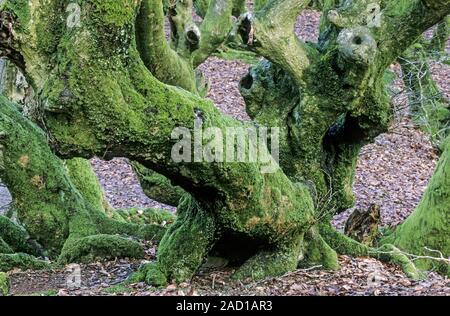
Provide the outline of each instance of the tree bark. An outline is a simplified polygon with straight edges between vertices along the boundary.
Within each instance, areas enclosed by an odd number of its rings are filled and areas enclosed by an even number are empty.
[[[383,81],[383,72],[423,31],[442,20],[450,11],[450,4],[444,0],[384,1],[381,21],[372,9],[381,2],[374,0],[353,1],[350,5],[338,6],[332,1],[326,3],[327,14],[323,18],[319,45],[301,43],[291,31],[298,15],[311,1],[287,0],[271,1],[255,15],[244,14],[235,29],[249,49],[270,60],[272,64],[260,65],[260,81],[248,76],[242,86],[251,95],[270,93],[264,84],[257,92],[257,83],[281,72],[281,81],[273,80],[272,87],[285,86],[297,100],[271,108],[259,99],[252,111],[255,117],[274,126],[285,124],[288,135],[283,135],[281,143],[290,145],[279,166],[270,159],[273,173],[263,173],[268,162],[246,163],[216,162],[175,162],[170,155],[178,140],[172,139],[172,132],[181,127],[192,133],[197,123],[217,128],[226,136],[226,128],[255,128],[256,124],[239,122],[223,115],[209,102],[192,93],[161,83],[149,57],[161,36],[163,9],[159,2],[123,0],[87,1],[82,5],[83,18],[76,27],[66,26],[64,8],[68,0],[33,0],[20,2],[21,6],[11,6],[8,1],[2,6],[4,36],[0,43],[8,57],[22,67],[37,91],[45,114],[45,126],[54,147],[62,157],[126,157],[160,173],[188,192],[179,205],[179,215],[162,239],[156,263],[144,267],[140,275],[150,283],[159,284],[172,280],[184,281],[193,275],[207,255],[222,243],[240,249],[252,244],[235,276],[242,279],[281,275],[296,268],[297,264],[320,264],[326,268],[338,268],[336,250],[362,253],[368,249],[346,239],[329,227],[329,218],[352,203],[350,190],[357,157],[360,147],[386,129],[392,116]],[[171,45],[183,59],[197,47],[186,44],[187,37],[178,37],[179,42]],[[86,247],[103,246],[98,237],[98,228],[94,227],[79,251],[69,253],[84,253]],[[174,20],[172,25],[178,30],[185,29],[190,20]],[[69,227],[80,227],[93,221],[82,216]],[[266,145],[258,150],[265,158],[270,156]],[[158,14],[144,14],[147,8]],[[156,18],[155,23],[148,24],[149,18]],[[395,257],[406,266],[402,256]],[[160,59],[161,66],[171,68]],[[156,31],[145,29],[156,25]],[[11,25],[15,32],[10,32],[7,25]]]
[[[0,175],[12,194],[16,212],[24,230],[6,218],[0,216],[2,229],[0,236],[4,243],[0,263],[1,269],[10,269],[13,264],[30,266],[35,264],[40,267],[46,266],[28,256],[13,253],[20,252],[35,254],[31,248],[28,235],[46,250],[44,255],[53,258],[58,258],[60,263],[92,259],[99,256],[112,257],[138,257],[143,255],[143,250],[138,243],[115,235],[129,235],[151,240],[160,238],[166,229],[155,224],[142,226],[114,221],[106,216],[99,192],[87,192],[88,188],[83,187],[86,199],[79,192],[69,178],[64,165],[51,151],[42,132],[24,117],[2,96],[0,102],[0,122],[1,166]],[[85,185],[85,178],[94,176],[87,173],[82,180],[79,173],[74,177],[76,182]],[[78,173],[81,170],[78,165],[75,169]],[[84,169],[89,172],[90,168]]]

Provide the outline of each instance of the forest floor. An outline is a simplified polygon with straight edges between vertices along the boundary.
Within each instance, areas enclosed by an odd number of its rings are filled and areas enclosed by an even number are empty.
[[[410,281],[398,267],[367,258],[352,258],[340,255],[341,270],[335,271],[324,271],[318,267],[307,270],[299,270],[279,278],[271,278],[258,282],[243,283],[230,280],[231,268],[225,268],[214,271],[203,270],[189,283],[158,289],[153,288],[141,283],[126,287],[118,284],[124,280],[144,262],[155,260],[156,245],[146,244],[146,258],[142,260],[120,260],[94,263],[79,266],[81,274],[81,286],[75,289],[67,286],[77,266],[70,266],[63,269],[47,271],[13,271],[11,275],[12,295],[137,295],[354,295],[450,295],[450,280],[431,272],[425,281]],[[434,170],[438,156],[426,135],[415,127],[402,110],[407,99],[405,93],[399,93],[394,102],[397,108],[396,119],[388,133],[379,136],[374,143],[364,147],[359,160],[354,188],[357,199],[356,207],[364,209],[374,203],[380,205],[383,225],[393,227],[402,222],[414,209],[419,201]],[[93,159],[92,163],[111,205],[116,208],[145,207],[174,209],[151,200],[144,195],[135,176],[125,159],[116,159],[110,162]],[[229,61],[213,57],[200,67],[212,86],[209,95],[221,111],[240,120],[248,120],[238,88],[239,81],[247,72],[249,65],[239,61]],[[317,41],[317,24],[319,17],[316,13],[308,11],[301,15],[296,30],[300,38],[311,41]],[[435,62],[432,66],[433,74],[444,94],[450,97],[450,68]],[[334,218],[334,225],[341,229],[353,209]],[[8,193],[0,188],[0,208],[8,202]],[[398,79],[393,86],[399,92],[404,88]],[[391,69],[399,75],[398,67],[393,65]]]

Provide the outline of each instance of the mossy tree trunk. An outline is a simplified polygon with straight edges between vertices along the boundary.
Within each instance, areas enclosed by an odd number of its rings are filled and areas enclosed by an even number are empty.
[[[5,217],[0,217],[2,229],[0,235],[3,247],[0,257],[0,270],[9,269],[15,265],[23,267],[44,267],[45,265],[31,257],[14,253],[21,252],[57,258],[60,263],[92,259],[99,257],[139,257],[143,255],[143,249],[138,243],[119,236],[126,235],[149,239],[160,239],[165,229],[156,225],[137,225],[113,221],[105,213],[101,192],[95,191],[97,183],[88,162],[84,160],[70,160],[65,164],[53,154],[42,131],[21,115],[13,105],[2,96],[0,102],[0,176],[11,192],[14,202],[14,207],[23,229]],[[43,253],[38,253],[36,249],[44,249]],[[74,183],[80,187],[79,191]],[[85,173],[81,174],[82,169]]]
[[[190,23],[191,1],[183,1],[184,6],[176,6],[171,22],[177,36],[168,44],[163,31],[164,11],[161,1],[109,0],[88,0],[80,3],[81,13],[79,24],[66,23],[68,0],[23,0],[3,2],[0,46],[4,55],[22,68],[38,94],[51,142],[61,157],[125,157],[161,174],[189,193],[180,201],[178,218],[161,240],[157,263],[145,267],[142,272],[148,282],[160,284],[170,280],[182,281],[190,278],[208,254],[217,250],[247,253],[239,259],[244,261],[234,276],[241,278],[281,275],[296,268],[298,264],[320,264],[326,268],[338,268],[337,253],[359,254],[370,253],[369,249],[341,235],[329,226],[330,216],[351,206],[354,201],[351,189],[357,156],[361,147],[387,128],[391,118],[391,111],[383,79],[385,69],[427,29],[442,20],[450,11],[450,2],[442,0],[363,0],[346,2],[341,6],[334,0],[321,2],[323,13],[319,43],[315,45],[300,42],[292,31],[298,14],[311,3],[306,0],[270,0],[258,13],[241,15],[232,35],[240,35],[247,48],[268,59],[256,67],[241,83],[249,114],[261,126],[281,127],[281,160],[272,173],[263,173],[264,163],[189,162],[177,163],[170,156],[176,141],[171,136],[175,128],[184,127],[191,131],[200,120],[205,127],[219,128],[224,136],[228,127],[256,127],[254,123],[242,123],[223,115],[208,101],[198,96],[198,89],[191,72],[207,55],[213,41],[201,42],[207,36]],[[220,7],[226,13],[234,1],[218,0],[207,9],[215,19],[223,18],[213,9]],[[95,237],[99,229],[94,227],[87,237],[75,235],[77,240],[88,238],[88,247],[100,244]],[[94,221],[83,215],[69,226],[75,228]],[[276,101],[279,97],[287,101],[270,104],[266,100]],[[268,149],[263,146],[260,153],[269,156]],[[202,25],[208,30],[207,12]],[[221,28],[217,33],[220,39],[226,36]]]

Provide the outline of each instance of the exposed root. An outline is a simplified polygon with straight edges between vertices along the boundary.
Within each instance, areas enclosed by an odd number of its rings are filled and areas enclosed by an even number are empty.
[[[137,242],[117,236],[109,235],[96,235],[78,239],[67,239],[57,263],[64,264],[75,262],[89,262],[94,261],[99,258],[105,259],[122,258],[126,257],[131,258],[142,258],[144,255],[143,247]]]
[[[214,244],[216,232],[216,225],[212,216],[203,210],[192,197],[186,195],[182,200],[179,206],[179,215],[176,221],[168,230],[161,241],[158,252],[158,259],[156,264],[146,265],[141,270],[145,276],[146,282],[152,285],[161,286],[166,280],[171,281],[182,282],[191,279],[202,263]]]
[[[0,254],[10,254],[14,253],[14,251],[1,237],[0,239]]]
[[[126,222],[121,222],[113,219],[107,218],[103,218],[99,224],[98,222],[98,229],[101,234],[116,235],[125,235],[130,237],[134,237],[145,240],[150,241],[154,241],[159,242],[167,231],[166,223],[164,226],[157,224],[143,224],[143,225]]]
[[[15,254],[0,254],[0,271],[6,272],[18,268],[25,270],[31,269],[34,270],[46,269],[50,267],[49,263],[45,261],[39,260],[34,257],[30,255],[21,253]]]
[[[305,241],[306,247],[305,246],[304,256],[299,263],[299,267],[308,267],[320,265],[325,269],[334,270],[338,269],[339,267],[338,259],[336,251],[325,241],[319,233],[316,228],[312,228],[305,237]]]
[[[9,254],[17,252],[22,252],[29,253],[35,255],[39,255],[38,245],[34,244],[29,238],[28,234],[24,228],[15,223],[7,217],[0,216],[0,253]]]
[[[181,188],[177,186],[172,185],[169,179],[147,168],[136,162],[130,162],[133,169],[137,176],[143,190],[146,196],[161,203],[176,207],[178,204],[181,198],[186,192]]]
[[[321,224],[319,230],[320,230],[320,234],[326,243],[339,254],[357,257],[369,256],[369,247],[345,235],[337,230],[328,223],[324,224]]]
[[[131,208],[133,209],[118,210],[114,210],[111,215],[112,218],[121,222],[127,222],[140,225],[157,225],[165,227],[173,223],[176,219],[175,215],[167,211],[156,209],[143,209]]]
[[[425,274],[418,269],[417,269],[412,260],[409,259],[407,255],[400,250],[394,246],[389,244],[386,244],[377,249],[372,250],[368,253],[373,257],[382,261],[394,264],[399,265],[407,276],[412,279],[416,280],[420,280],[425,278]]]
[[[244,280],[250,278],[253,280],[260,280],[270,276],[271,277],[281,276],[296,269],[301,251],[302,238],[298,238],[298,241],[287,242],[271,250],[266,250],[259,252],[248,260],[234,273],[233,278],[235,279]]]

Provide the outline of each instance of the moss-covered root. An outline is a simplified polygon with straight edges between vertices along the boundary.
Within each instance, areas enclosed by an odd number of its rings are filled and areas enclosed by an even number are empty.
[[[303,258],[299,261],[299,266],[302,267],[320,266],[328,270],[336,270],[339,268],[338,257],[336,251],[328,245],[319,233],[317,228],[313,227],[305,236],[305,249]]]
[[[178,204],[181,198],[185,193],[183,189],[177,186],[172,185],[169,179],[147,168],[136,162],[132,162],[132,166],[138,178],[142,188],[145,194],[150,198],[164,204],[176,207]]]
[[[400,250],[394,246],[389,244],[386,244],[377,249],[370,251],[369,254],[373,257],[379,260],[390,263],[400,266],[405,274],[410,278],[416,280],[420,280],[425,278],[425,274],[420,271],[408,257],[407,255]]]
[[[14,253],[14,251],[0,236],[0,254],[10,254]]]
[[[58,259],[58,263],[65,264],[75,262],[91,262],[97,259],[131,258],[142,258],[144,255],[143,247],[137,242],[117,236],[109,235],[95,235],[77,239],[68,239],[65,244],[61,253]]]
[[[8,276],[6,273],[0,272],[0,296],[6,296],[9,294],[10,288],[10,281]]]
[[[65,161],[65,165],[67,170],[67,173],[75,187],[80,193],[86,201],[90,203],[95,209],[104,211],[108,213],[110,211],[110,207],[107,201],[100,183],[98,179],[93,170],[89,160],[84,159],[80,158],[73,158]]]
[[[213,246],[216,235],[216,224],[214,218],[208,213],[204,211],[192,197],[186,195],[181,201],[178,211],[179,215],[176,221],[169,229],[162,240],[160,244],[157,256],[157,263],[148,265],[143,268],[146,282],[152,285],[159,286],[163,285],[167,281],[174,281],[178,283],[188,280],[194,275]]]
[[[293,271],[297,268],[298,262],[302,249],[302,244],[303,238],[298,236],[296,240],[283,242],[276,246],[272,249],[259,252],[244,263],[232,276],[234,279],[243,280],[247,279],[258,280],[268,277],[274,277],[283,275],[291,271]]]
[[[8,218],[0,215],[0,253],[25,252],[38,255],[38,250],[33,247],[31,243],[28,242],[29,237],[25,229],[15,223]]]
[[[34,257],[30,255],[21,253],[15,254],[0,254],[0,272],[5,272],[10,271],[17,268],[24,270],[32,269],[33,270],[37,270],[46,269],[50,267],[49,263],[45,261],[39,260]]]
[[[324,223],[319,226],[320,235],[327,244],[339,254],[344,255],[359,257],[364,256],[368,256],[369,252],[369,247],[347,236],[335,229],[332,225],[328,223]]]

